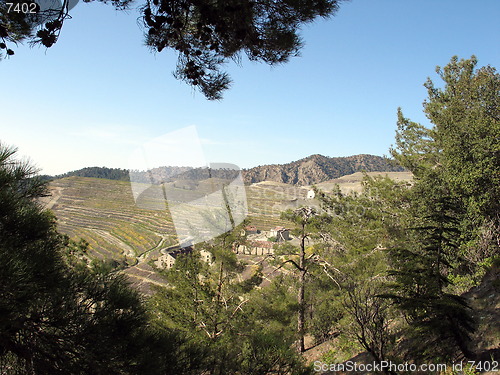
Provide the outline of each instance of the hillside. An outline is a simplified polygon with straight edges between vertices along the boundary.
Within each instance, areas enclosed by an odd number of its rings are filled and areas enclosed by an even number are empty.
[[[53,211],[57,219],[59,231],[77,240],[84,239],[89,243],[89,257],[110,261],[122,268],[143,291],[146,284],[162,282],[148,262],[158,257],[160,249],[177,243],[177,238],[170,214],[167,209],[161,211],[144,209],[136,206],[133,199],[130,182],[98,178],[72,176],[50,181],[49,188],[52,195],[43,199],[45,206]],[[246,187],[250,222],[262,229],[267,230],[278,225],[290,225],[280,219],[280,212],[287,208],[293,208],[304,201],[308,190],[271,182]],[[150,199],[159,199],[153,193]],[[184,193],[184,188],[178,188]]]
[[[338,185],[341,191],[346,194],[352,192],[360,193],[362,190],[362,183],[364,176],[364,172],[357,172],[350,175],[346,175],[338,178],[315,184],[314,185],[318,188],[326,192],[330,192],[334,187]],[[370,177],[380,176],[383,177],[388,177],[393,180],[398,182],[407,181],[411,181],[413,177],[411,172],[367,172],[366,174]]]
[[[462,295],[472,309],[474,318],[477,324],[477,329],[472,336],[471,346],[476,355],[476,364],[482,363],[485,368],[484,372],[462,372],[466,374],[476,374],[480,373],[488,375],[498,374],[498,370],[494,371],[486,371],[489,367],[488,364],[497,364],[500,359],[500,318],[500,269],[499,265],[493,265],[484,276],[481,282]],[[351,353],[347,360],[336,362],[340,363],[349,361],[364,365],[375,362],[373,357],[367,352],[359,348],[344,346],[335,338],[315,346],[312,342],[310,349],[305,354],[305,358],[308,363],[312,364],[316,361],[324,362],[328,358],[343,351]],[[412,339],[401,336],[398,340],[396,356],[409,356],[405,359],[411,362],[412,354],[408,352],[408,345]],[[355,371],[346,372],[338,371],[327,371],[320,373],[332,375],[363,375],[367,372]]]
[[[362,154],[348,157],[328,157],[320,155],[313,155],[300,160],[285,164],[266,165],[253,168],[244,171],[244,175],[245,183],[253,183],[265,181],[272,181],[301,186],[310,185],[330,180],[362,171],[373,172],[377,171],[386,172],[398,172],[403,171],[403,168],[389,164],[385,159],[379,156]]]
[[[347,157],[328,157],[320,155],[313,155],[290,163],[267,165],[241,170],[246,185],[266,181],[272,181],[290,185],[305,186],[327,181],[347,175],[362,171],[371,172],[397,172],[404,171],[401,167],[389,164],[385,159],[379,156],[363,154]],[[145,171],[131,171],[131,177],[133,181],[147,183],[153,182],[157,184],[178,181],[198,181],[212,178],[233,179],[237,177],[238,171],[231,169],[214,169],[171,166],[164,166]],[[100,167],[90,167],[65,173],[51,178],[80,177],[102,178],[123,181],[129,181],[129,171],[124,169]]]
[[[129,174],[128,170],[124,169],[115,168],[99,167],[87,167],[78,170],[72,171],[59,175],[50,178],[53,179],[57,179],[67,177],[82,177],[101,178],[113,180],[125,181],[129,181]],[[46,177],[51,177],[49,176],[43,176]]]
[[[75,239],[82,238],[89,242],[90,257],[111,260],[115,260],[137,287],[146,293],[151,290],[150,285],[163,284],[164,280],[149,263],[159,256],[159,249],[175,244],[177,240],[171,218],[168,211],[156,211],[141,209],[135,206],[132,196],[129,182],[83,177],[68,177],[50,182],[52,196],[45,199],[46,206],[52,209],[58,219],[59,230]],[[289,226],[291,224],[280,220],[279,215],[282,210],[312,203],[306,199],[308,188],[294,186],[272,181],[263,181],[246,187],[250,222],[260,229],[266,230],[277,225]],[[470,290],[466,295],[474,307],[476,317],[480,325],[474,340],[482,360],[487,360],[489,355],[498,356],[498,329],[492,330],[498,320],[498,270],[484,278],[482,285]],[[329,190],[337,183],[343,192],[356,191],[361,188],[362,174],[358,172],[316,185],[325,190]],[[306,355],[306,360],[311,363],[328,357],[329,353],[338,351],[338,341],[332,340],[316,347],[312,344]],[[412,180],[408,172],[372,173],[368,175],[386,175],[395,180],[404,181]],[[263,271],[265,279],[269,280],[276,271],[274,266],[266,265]],[[249,268],[257,262],[262,261],[262,257],[243,256]],[[364,357],[357,356],[355,360],[362,363]]]
[[[75,239],[84,238],[89,244],[89,257],[94,258],[112,260],[120,265],[139,284],[161,282],[148,263],[157,258],[159,249],[175,244],[178,240],[168,209],[160,211],[140,208],[135,205],[132,194],[130,182],[109,179],[71,176],[51,181],[49,186],[52,196],[45,198],[44,203],[57,215],[59,231]],[[307,204],[313,204],[311,200],[306,199],[309,188],[272,181],[263,181],[246,186],[246,193],[248,208],[248,218],[251,224],[262,230],[268,230],[277,226],[289,226],[291,224],[280,219],[281,212]],[[362,173],[357,173],[318,184],[323,190],[328,190],[337,183],[343,191],[356,190],[361,188]],[[391,172],[390,177],[396,179],[408,179],[408,172]],[[185,186],[179,186],[179,192],[184,194],[188,191]],[[159,195],[153,194],[150,199],[158,199]],[[199,181],[198,185],[203,185],[204,181]],[[370,175],[384,174],[374,172]]]

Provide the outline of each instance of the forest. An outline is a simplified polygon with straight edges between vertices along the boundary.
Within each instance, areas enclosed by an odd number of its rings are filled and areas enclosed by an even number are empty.
[[[261,288],[262,270],[256,265],[251,276],[243,281],[238,276],[243,266],[232,250],[235,243],[244,243],[241,227],[195,247],[195,253],[179,257],[172,269],[163,272],[169,287],[156,287],[152,295],[143,295],[132,287],[125,276],[102,261],[87,262],[85,243],[57,232],[57,218],[38,201],[48,193],[46,181],[36,174],[36,169],[18,157],[14,146],[0,145],[0,374],[312,374],[316,367],[306,359],[309,348],[331,341],[336,349],[324,353],[321,363],[341,363],[363,352],[374,363],[454,363],[461,361],[496,364],[500,359],[500,333],[497,320],[489,321],[478,313],[500,292],[498,277],[500,265],[500,74],[491,66],[477,67],[477,58],[464,59],[453,57],[447,65],[437,69],[441,82],[427,81],[424,111],[432,127],[413,122],[398,108],[395,140],[390,152],[394,163],[413,173],[413,182],[397,182],[387,178],[365,176],[361,194],[315,191],[321,206],[284,211],[281,218],[289,222],[300,245],[277,244],[270,261],[281,271],[267,286]],[[207,250],[215,257],[212,265],[202,261],[198,250]],[[487,287],[489,297],[470,298],[471,291]],[[125,179],[125,171],[108,170],[107,178]],[[385,367],[381,373],[399,373]],[[484,370],[476,366],[469,373]]]

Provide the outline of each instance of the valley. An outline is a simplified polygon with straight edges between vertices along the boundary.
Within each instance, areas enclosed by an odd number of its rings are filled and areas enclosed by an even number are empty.
[[[178,241],[171,215],[168,210],[156,210],[140,208],[135,204],[129,182],[99,178],[71,176],[53,180],[49,184],[51,196],[43,198],[43,204],[52,210],[57,218],[58,228],[61,232],[76,240],[83,239],[88,242],[88,258],[112,261],[122,269],[141,290],[147,292],[150,284],[164,284],[163,280],[151,265],[160,255],[160,250],[175,245]],[[245,186],[247,199],[249,223],[260,230],[267,231],[277,226],[290,227],[291,223],[280,219],[281,212],[301,206],[314,204],[314,200],[307,197],[312,186],[298,186],[272,181],[264,181]],[[360,191],[363,173],[357,173],[317,184],[318,188],[329,191],[337,184],[343,192]],[[388,177],[400,180],[410,180],[412,175],[407,172],[389,172]],[[239,254],[250,264],[255,264],[256,260],[250,261],[253,256]],[[149,198],[154,207],[159,205],[153,199],[160,199],[154,194]],[[266,265],[267,278],[275,271]],[[368,172],[371,176],[387,174],[385,172]]]

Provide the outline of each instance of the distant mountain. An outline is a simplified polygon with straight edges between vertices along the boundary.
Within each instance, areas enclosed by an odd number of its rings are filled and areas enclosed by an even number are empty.
[[[114,168],[100,167],[87,167],[78,170],[72,171],[62,174],[56,176],[53,178],[59,178],[70,177],[74,176],[81,177],[104,178],[105,179],[125,181],[129,181],[129,171],[125,169]]]
[[[385,158],[378,156],[363,154],[346,157],[328,157],[316,154],[287,164],[258,166],[244,171],[244,179],[247,184],[269,180],[298,186],[310,185],[326,181],[361,171],[372,172],[392,172],[405,171],[402,167],[388,163]]]
[[[321,155],[313,155],[290,163],[259,166],[242,171],[245,183],[250,184],[265,181],[271,181],[300,186],[311,185],[330,180],[346,175],[361,171],[372,172],[393,172],[404,171],[402,167],[388,163],[383,157],[364,154],[346,157],[328,157]],[[215,169],[183,167],[171,167],[167,166],[152,169],[148,171],[129,171],[125,169],[98,167],[89,167],[59,175],[54,178],[60,178],[72,176],[102,178],[116,180],[129,181],[131,175],[134,182],[159,183],[175,181],[198,181],[210,178],[233,179],[237,176],[237,171],[226,169]]]

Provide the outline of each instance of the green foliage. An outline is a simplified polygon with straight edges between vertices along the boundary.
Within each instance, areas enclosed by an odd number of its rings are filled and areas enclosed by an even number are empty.
[[[339,297],[330,289],[328,292],[316,290],[314,294],[314,299],[310,302],[311,306],[311,313],[312,317],[309,323],[309,332],[315,338],[315,343],[319,344],[332,338],[337,332],[334,332],[334,328],[338,326],[340,319],[344,316],[344,312],[336,298]]]
[[[159,374],[164,365],[158,354],[168,344],[160,345],[155,333],[148,328],[147,317],[139,295],[128,286],[123,277],[102,268],[87,268],[85,262],[77,257],[86,251],[86,244],[70,242],[55,230],[55,219],[49,211],[43,210],[37,199],[46,192],[45,185],[34,175],[35,171],[30,165],[16,160],[15,149],[0,145],[0,367],[1,374],[86,374],[90,373],[101,374]]]
[[[300,245],[296,247],[289,244],[285,244],[275,250],[276,254],[280,256],[279,260],[283,262],[280,267],[284,266],[288,263],[293,266],[289,269],[295,277],[297,294],[297,304],[298,308],[297,315],[297,348],[300,353],[305,352],[305,337],[307,329],[306,315],[308,294],[309,294],[308,286],[314,265],[314,260],[313,255],[307,253],[306,247],[312,238],[316,235],[323,216],[320,216],[315,208],[309,207],[301,207],[295,210],[287,210],[281,214],[281,218],[289,221],[295,224],[297,228],[292,230],[292,234],[299,239]]]
[[[396,160],[414,173],[417,180],[428,181],[428,176],[439,175],[440,185],[447,189],[447,193],[457,206],[463,206],[464,214],[460,221],[462,237],[462,253],[475,263],[499,251],[497,239],[490,234],[497,232],[500,224],[498,213],[500,208],[500,84],[500,75],[490,65],[476,70],[477,60],[473,55],[471,59],[463,60],[453,57],[447,67],[435,69],[443,82],[443,87],[438,87],[429,78],[425,85],[428,91],[428,98],[424,104],[424,111],[434,126],[428,129],[407,119],[398,110],[398,130],[396,136],[396,147],[390,151]],[[489,248],[490,252],[484,255],[484,248]]]
[[[62,178],[74,176],[96,178],[101,178],[113,180],[125,181],[129,181],[129,171],[125,169],[116,168],[98,167],[87,167],[79,170],[68,172],[57,176],[54,178]]]
[[[468,60],[459,60],[455,56],[445,68],[436,70],[445,84],[444,88],[437,88],[431,80],[427,81],[426,85],[429,97],[424,106],[425,112],[435,126],[436,141],[442,151],[444,172],[454,189],[466,197],[474,197],[479,209],[486,215],[498,208],[498,197],[500,192],[498,171],[500,158],[500,146],[498,141],[500,137],[500,76],[495,69],[489,66],[475,70],[477,60],[474,56]],[[483,187],[482,191],[477,191],[477,186]]]
[[[469,60],[458,60],[455,56],[444,69],[438,69],[438,73],[446,85],[443,89],[436,88],[432,81],[428,80],[426,86],[430,97],[425,104],[425,112],[436,126],[437,134],[437,140],[443,150],[444,165],[448,172],[447,177],[455,191],[472,200],[469,204],[474,205],[476,210],[483,215],[493,217],[499,208],[498,198],[500,194],[498,170],[500,163],[500,146],[498,141],[500,137],[500,76],[495,69],[489,66],[474,70],[478,60],[474,56]],[[478,190],[479,185],[482,189]]]
[[[443,87],[437,87],[429,78],[425,85],[428,91],[428,98],[424,104],[424,111],[435,126],[428,129],[407,119],[398,110],[398,130],[396,136],[396,147],[391,151],[396,160],[414,173],[417,183],[415,187],[422,195],[429,194],[433,185],[441,186],[441,192],[435,191],[431,194],[447,195],[461,213],[459,217],[461,237],[459,242],[460,254],[472,264],[462,266],[464,271],[470,271],[484,259],[498,253],[499,204],[500,200],[499,180],[500,172],[500,153],[499,149],[500,129],[500,76],[493,67],[488,66],[476,69],[477,60],[474,56],[468,60],[459,60],[454,56],[448,65],[442,69],[438,67],[436,71],[444,83]]]
[[[242,53],[246,54],[250,60],[261,61],[272,65],[287,62],[289,58],[297,54],[302,44],[297,32],[301,25],[312,21],[318,17],[326,17],[334,13],[338,7],[338,0],[322,0],[313,2],[295,1],[279,1],[271,4],[264,1],[235,0],[223,2],[201,1],[182,1],[175,3],[163,0],[146,3],[143,7],[144,26],[147,31],[147,44],[160,53],[165,48],[171,48],[177,51],[179,57],[175,73],[176,77],[199,89],[209,99],[221,99],[221,93],[231,85],[229,77],[226,72],[221,72],[221,66],[230,59],[239,60]]]
[[[401,246],[390,249],[392,264],[397,268],[389,273],[396,278],[395,295],[389,295],[406,315],[414,328],[415,342],[418,347],[413,350],[436,359],[436,355],[449,360],[453,359],[454,351],[450,348],[457,347],[468,357],[472,357],[466,345],[474,328],[470,310],[464,298],[445,292],[450,283],[449,276],[453,268],[460,260],[458,253],[460,233],[459,229],[460,207],[449,196],[437,177],[431,182],[431,177],[428,173],[425,178],[417,182],[411,193],[415,227],[409,228],[412,233],[408,236],[412,241],[408,243],[408,238],[401,241]],[[425,345],[426,351],[419,345]]]
[[[363,350],[361,345],[349,335],[342,335],[335,338],[334,343],[335,344],[334,349],[328,351],[320,357],[323,363],[342,363],[354,357],[362,350]]]
[[[350,323],[346,328],[347,334],[356,339],[363,348],[378,362],[387,361],[389,353],[393,348],[394,344],[394,336],[389,328],[391,321],[391,315],[389,303],[378,296],[383,290],[382,283],[375,278],[365,280],[352,282],[347,285],[345,296],[343,300],[343,305],[348,315],[352,318]]]
[[[484,262],[499,252],[498,240],[500,189],[500,146],[500,76],[490,65],[476,70],[477,59],[473,56],[470,60],[459,60],[454,56],[448,65],[436,70],[443,83],[443,87],[437,87],[429,78],[426,83],[428,98],[424,103],[424,111],[433,124],[433,128],[426,128],[403,117],[402,112],[398,109],[398,130],[396,136],[396,147],[390,151],[397,161],[412,171],[415,177],[415,183],[408,195],[409,201],[408,213],[413,225],[406,225],[411,231],[400,237],[400,245],[395,244],[390,253],[394,269],[391,273],[396,279],[394,300],[409,318],[418,342],[427,345],[427,355],[451,359],[457,347],[467,358],[473,356],[468,347],[469,335],[474,328],[470,310],[462,297],[450,293],[461,289],[450,285],[451,281],[463,283],[463,288],[479,278]]]
[[[183,0],[174,2],[169,0],[146,0],[139,5],[142,12],[142,25],[145,33],[146,43],[154,51],[160,52],[167,47],[178,53],[177,67],[174,74],[179,79],[200,90],[208,99],[221,99],[223,91],[229,88],[231,81],[227,73],[222,71],[222,66],[230,60],[240,61],[243,53],[251,60],[264,62],[273,65],[287,62],[289,58],[297,55],[302,46],[302,42],[298,34],[301,27],[319,17],[329,17],[338,10],[340,0],[318,0],[313,2],[282,0],[270,3],[266,1],[235,0],[219,2],[204,0]],[[41,44],[48,48],[56,43],[64,23],[69,17],[67,10],[69,1],[65,0],[61,9],[48,9],[45,16],[49,19],[38,28],[33,25],[25,14],[6,11],[5,6],[0,7],[0,39],[5,46],[7,56],[14,53],[6,44],[27,40],[33,44]],[[112,5],[119,10],[128,9],[131,0],[111,0]],[[109,1],[99,0],[105,3]]]
[[[281,304],[277,298],[262,297],[274,289],[257,292],[255,288],[262,280],[260,269],[258,267],[253,276],[242,282],[237,281],[236,274],[243,269],[231,249],[231,240],[236,234],[230,233],[221,236],[208,243],[200,245],[204,250],[210,250],[215,256],[215,261],[212,265],[202,262],[197,252],[178,257],[173,268],[166,272],[169,287],[159,288],[150,302],[150,309],[154,316],[154,324],[159,330],[177,332],[183,341],[177,352],[185,366],[177,370],[179,374],[202,373],[222,374],[229,373],[254,374],[275,374],[304,373],[305,369],[300,359],[290,346],[294,336],[284,329],[287,324],[281,321],[289,318],[290,314],[277,313],[276,309],[269,306],[270,302]]]
[[[439,161],[439,150],[434,139],[435,134],[433,129],[429,129],[404,117],[401,108],[397,109],[397,129],[395,137],[395,147],[391,147],[390,151],[393,157],[405,168],[411,171],[417,178],[426,170],[435,166]]]
[[[298,309],[297,302],[293,286],[289,279],[283,275],[277,275],[272,281],[270,285],[265,288],[253,290],[248,306],[250,310],[249,314],[254,317],[254,324],[260,327],[266,327],[266,329],[280,334],[285,341],[292,340],[288,343],[291,344],[295,338],[296,326],[296,321],[295,317]]]
[[[262,283],[263,279],[262,269],[263,269],[262,265],[258,265],[254,271],[254,272],[251,277],[242,281],[238,283],[235,283],[234,288],[238,293],[243,294],[251,292],[254,288],[258,286]]]
[[[352,311],[346,309],[342,302],[348,295],[349,286],[353,281],[360,283],[385,276],[387,265],[384,249],[391,241],[390,237],[403,219],[405,215],[398,212],[405,204],[404,199],[406,186],[394,182],[385,177],[372,179],[366,176],[363,185],[364,189],[361,194],[343,194],[338,188],[328,195],[316,189],[316,195],[322,204],[319,209],[305,209],[285,212],[282,217],[294,222],[298,228],[292,233],[301,242],[297,248],[285,243],[275,251],[283,265],[288,265],[288,276],[298,296],[296,304],[300,307],[302,301],[304,314],[303,331],[314,336],[316,343],[320,343],[334,336],[346,337],[346,326],[356,326],[356,318]],[[357,336],[353,334],[348,337],[357,341]],[[305,296],[301,300],[302,289]],[[299,328],[301,324],[299,308]],[[371,308],[380,305],[372,304]]]

